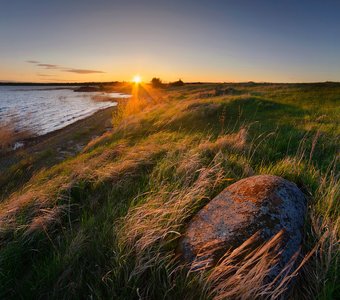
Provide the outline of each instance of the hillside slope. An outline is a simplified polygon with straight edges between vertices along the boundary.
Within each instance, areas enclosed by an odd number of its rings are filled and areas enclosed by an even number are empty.
[[[339,169],[338,154],[339,146],[340,84],[320,84],[224,84],[194,84],[181,87],[155,90],[148,86],[132,86],[133,99],[125,105],[121,104],[113,119],[113,129],[88,143],[80,153],[59,163],[37,170],[22,187],[19,183],[15,192],[7,195],[0,205],[0,298],[44,299],[48,298],[69,299],[91,298],[136,299],[209,299],[236,298],[251,290],[249,298],[257,298],[264,290],[270,295],[284,291],[249,279],[246,273],[226,281],[222,287],[216,279],[219,264],[214,269],[200,273],[187,270],[176,256],[177,241],[191,217],[213,197],[230,184],[242,178],[256,174],[274,174],[295,182],[309,198],[308,212],[302,254],[311,256],[299,271],[296,281],[300,287],[291,289],[294,299],[332,299],[338,295],[337,274],[339,227]],[[228,295],[232,283],[234,290]]]

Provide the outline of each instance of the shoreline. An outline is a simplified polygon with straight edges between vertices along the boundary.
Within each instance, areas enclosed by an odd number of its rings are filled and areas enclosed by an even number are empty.
[[[46,155],[46,153],[50,153],[48,156],[48,162],[42,162],[42,165],[49,166],[59,162],[80,152],[87,143],[94,138],[101,135],[112,128],[112,114],[117,108],[117,106],[112,106],[97,111],[93,114],[57,130],[39,136],[35,136],[22,140],[25,145],[15,150],[0,154],[0,173],[6,170],[20,161],[24,156],[35,157],[40,160],[38,157]]]
[[[24,143],[24,146],[17,149],[9,152],[10,153],[20,150],[24,150],[26,148],[33,146],[50,138],[52,138],[60,134],[70,131],[74,130],[83,124],[85,125],[89,120],[94,119],[100,116],[106,111],[113,111],[118,106],[110,106],[112,107],[103,108],[98,110],[92,114],[90,115],[85,116],[85,117],[63,127],[44,134],[43,135],[33,136],[28,138],[21,141],[19,141]]]
[[[51,121],[46,118],[42,123],[42,129],[30,129],[28,125],[27,127],[18,124],[11,120],[11,114],[8,114],[9,117],[7,121],[6,110],[6,106],[0,117],[3,121],[0,125],[0,134],[3,138],[0,144],[0,152],[1,158],[10,156],[21,150],[24,150],[65,130],[67,131],[70,126],[78,126],[77,124],[96,115],[102,111],[107,109],[112,110],[121,103],[120,93],[124,100],[132,96],[130,95],[118,90],[108,89],[108,86],[104,91],[103,87],[96,87],[96,93],[92,93],[88,90],[83,94],[90,94],[87,96],[94,102],[101,102],[101,104],[95,104],[89,107],[79,108],[79,112],[74,114],[70,114],[71,118],[64,118],[62,114],[54,120]],[[73,91],[75,95],[80,88],[89,88],[88,86],[78,85],[60,85],[56,86],[46,85],[37,90],[55,90],[64,89]],[[36,86],[15,85],[17,89],[24,87],[23,91],[30,90],[35,90]],[[24,115],[16,118],[26,118]],[[27,109],[27,116],[31,110]],[[36,127],[39,128],[39,121]],[[21,111],[20,106],[17,111]],[[65,111],[65,115],[67,115],[68,111]],[[82,97],[77,95],[74,97]],[[9,109],[12,108],[10,104]]]

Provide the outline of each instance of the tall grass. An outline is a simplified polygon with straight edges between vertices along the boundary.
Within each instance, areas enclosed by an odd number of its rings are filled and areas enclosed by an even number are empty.
[[[337,110],[339,87],[331,87],[333,92],[315,90],[314,86],[277,85],[233,86],[241,93],[206,98],[202,96],[215,88],[214,84],[187,86],[159,91],[146,87],[135,93],[138,97],[121,106],[116,113],[113,130],[90,142],[78,156],[34,174],[25,187],[8,196],[0,204],[0,298],[69,299],[89,298],[140,299],[276,299],[284,298],[301,299],[333,299],[338,295],[339,223],[339,166],[337,157],[338,141],[335,137],[337,120],[332,110]],[[279,275],[273,271],[279,258],[280,232],[268,242],[258,245],[255,235],[235,249],[225,249],[225,254],[215,265],[206,257],[213,248],[202,249],[199,259],[192,264],[183,261],[178,244],[188,222],[196,212],[228,185],[247,176],[270,173],[284,177],[297,183],[308,197],[308,211],[301,250]],[[316,111],[309,99],[315,95],[327,97],[328,106],[319,108],[319,114],[326,115],[320,122],[312,118]]]
[[[0,123],[0,153],[2,152],[3,153],[8,152],[14,149],[16,143],[24,140],[33,136],[33,133],[29,130],[25,129],[19,130],[17,130],[15,126],[15,121],[11,120],[4,123]]]

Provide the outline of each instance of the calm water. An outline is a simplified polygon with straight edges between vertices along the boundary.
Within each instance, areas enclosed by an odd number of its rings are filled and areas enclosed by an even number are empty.
[[[60,87],[52,88],[54,87],[0,86],[0,124],[11,122],[17,130],[27,129],[38,135],[41,135],[59,129],[86,117],[101,109],[117,105],[115,102],[101,102],[92,100],[92,98],[104,94],[100,92],[96,93],[74,92],[71,87],[64,88]],[[118,93],[106,93],[105,95],[114,98],[125,98],[130,96]]]

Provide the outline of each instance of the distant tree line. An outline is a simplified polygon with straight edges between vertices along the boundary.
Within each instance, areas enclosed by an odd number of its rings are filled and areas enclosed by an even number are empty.
[[[179,87],[184,85],[184,82],[180,79],[176,81],[168,83],[167,84],[163,83],[161,79],[159,78],[154,77],[153,79],[152,77],[151,83],[154,88],[158,88],[173,87]]]

